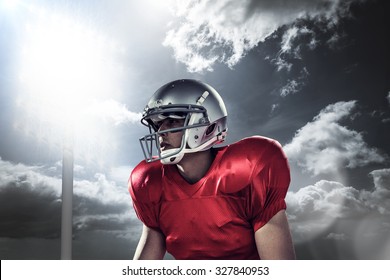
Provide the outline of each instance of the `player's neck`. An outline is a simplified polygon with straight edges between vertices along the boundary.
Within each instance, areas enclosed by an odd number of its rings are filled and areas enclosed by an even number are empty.
[[[199,181],[206,174],[210,167],[214,159],[213,154],[211,150],[206,150],[206,151],[188,154],[186,154],[183,158],[177,165],[178,170],[181,175],[188,183],[193,184]]]

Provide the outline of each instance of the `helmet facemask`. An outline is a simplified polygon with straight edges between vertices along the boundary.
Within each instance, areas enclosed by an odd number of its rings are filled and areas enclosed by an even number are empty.
[[[208,119],[206,110],[204,107],[195,105],[167,105],[152,109],[146,111],[141,122],[145,125],[149,127],[149,134],[139,139],[140,141],[143,152],[147,162],[152,162],[160,159],[163,164],[174,164],[179,162],[183,157],[185,153],[200,151],[199,149],[193,150],[194,145],[188,146],[188,140],[193,129],[200,130],[206,130],[210,123]],[[159,139],[163,134],[179,132],[180,131],[184,131],[182,137],[180,147],[161,151]],[[172,128],[159,131],[159,128],[157,122],[162,121],[167,118],[184,119],[184,123],[182,127]],[[196,134],[193,138],[200,138]]]
[[[226,117],[214,123],[210,123],[205,109],[198,108],[194,110],[192,107],[191,112],[187,112],[183,126],[159,131],[157,126],[151,119],[143,118],[143,123],[149,127],[150,134],[140,138],[141,145],[146,161],[151,162],[159,160],[164,164],[176,164],[183,158],[184,154],[197,152],[206,150],[218,143],[223,142],[226,136],[226,130],[221,131],[220,127],[223,127],[226,121]],[[160,146],[159,137],[164,134],[177,132],[185,130],[182,136],[180,147],[161,151]],[[166,118],[170,117],[168,114]]]

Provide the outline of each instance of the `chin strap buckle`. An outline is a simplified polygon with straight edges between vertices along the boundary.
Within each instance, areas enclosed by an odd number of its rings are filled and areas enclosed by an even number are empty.
[[[219,134],[217,136],[217,141],[219,142],[223,142],[225,139],[227,135],[227,131],[225,130],[223,131]]]

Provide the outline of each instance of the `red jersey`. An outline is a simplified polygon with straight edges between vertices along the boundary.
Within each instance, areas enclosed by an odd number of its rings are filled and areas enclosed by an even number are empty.
[[[254,136],[224,147],[216,148],[216,155],[213,162],[205,176],[197,182],[193,184],[188,183],[178,172],[176,165],[164,165],[157,161],[150,163],[143,161],[133,170],[129,180],[129,189],[137,216],[146,226],[159,231],[166,237],[166,250],[177,259],[259,259],[254,237],[254,232],[263,226],[279,211],[286,208],[285,198],[290,181],[290,175],[288,163],[279,143],[274,140],[258,136]]]

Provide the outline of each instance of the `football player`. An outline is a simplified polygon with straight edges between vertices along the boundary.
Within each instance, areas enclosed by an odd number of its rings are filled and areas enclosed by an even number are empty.
[[[224,141],[227,133],[227,113],[223,100],[216,90],[209,85],[199,81],[186,79],[170,82],[156,91],[145,108],[141,122],[149,128],[149,134],[139,139],[146,158],[134,168],[129,180],[129,189],[137,216],[143,223],[143,231],[133,259],[162,259],[167,251],[176,259],[295,259],[295,254],[285,211],[286,207],[285,198],[290,181],[290,174],[287,159],[278,142],[272,139],[259,136],[249,137],[230,145],[213,147]]]

